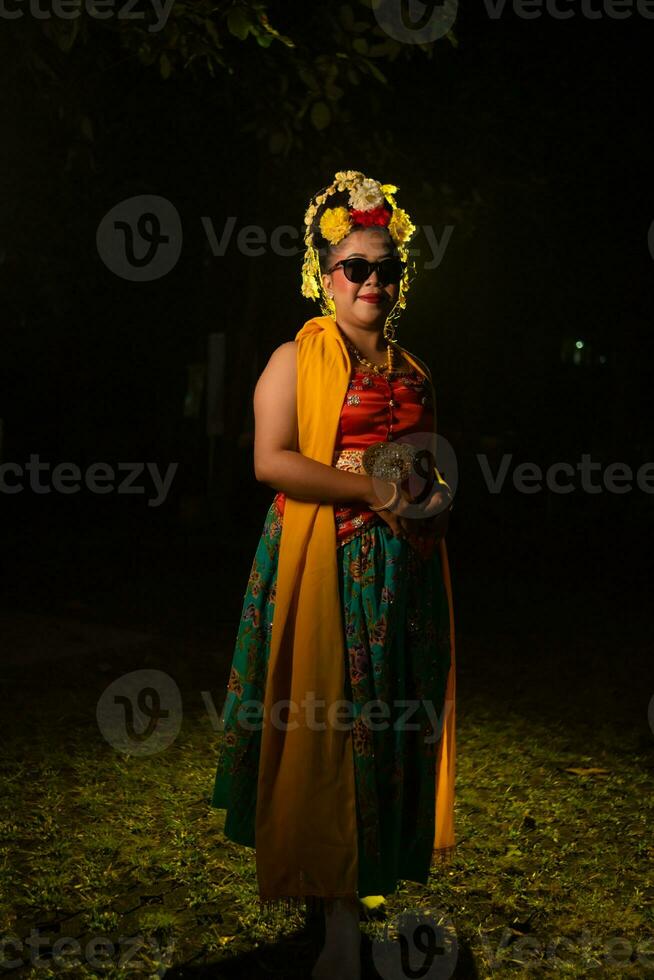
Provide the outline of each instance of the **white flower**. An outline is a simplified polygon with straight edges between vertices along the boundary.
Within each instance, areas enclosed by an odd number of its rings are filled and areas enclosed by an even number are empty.
[[[376,207],[382,206],[384,202],[384,194],[378,181],[370,178],[364,178],[358,185],[350,191],[349,200],[350,207],[359,210],[369,210]]]

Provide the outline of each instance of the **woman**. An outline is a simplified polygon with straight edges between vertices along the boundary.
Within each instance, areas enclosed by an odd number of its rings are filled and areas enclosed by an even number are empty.
[[[446,857],[454,846],[455,686],[452,599],[444,540],[451,498],[424,445],[435,433],[434,391],[427,366],[393,340],[392,322],[404,305],[408,285],[407,242],[415,228],[395,200],[396,188],[347,170],[312,200],[307,213],[302,294],[321,300],[323,315],[308,320],[293,340],[275,349],[255,388],[255,477],[276,489],[250,573],[223,712],[224,727],[212,804],[226,809],[225,834],[234,841],[255,847],[261,904],[324,901],[326,940],[312,977],[360,977],[359,903],[393,892],[400,878],[426,883],[434,857]],[[410,471],[396,462],[409,449]]]

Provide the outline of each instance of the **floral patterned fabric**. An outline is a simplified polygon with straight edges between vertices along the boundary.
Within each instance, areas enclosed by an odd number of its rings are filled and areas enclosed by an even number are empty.
[[[345,641],[345,698],[350,702],[358,832],[358,894],[390,894],[401,878],[426,884],[432,860],[435,810],[435,763],[450,657],[449,612],[438,548],[427,560],[420,557],[405,540],[397,540],[384,522],[363,526],[354,537],[337,548]],[[233,841],[255,847],[255,823],[261,720],[275,598],[277,563],[284,514],[276,497],[269,508],[248,581],[224,705],[212,805],[226,810],[225,835]]]

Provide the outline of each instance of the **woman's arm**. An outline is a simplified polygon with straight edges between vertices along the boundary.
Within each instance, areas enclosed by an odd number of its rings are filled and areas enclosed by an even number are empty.
[[[254,398],[255,429],[254,452],[254,465],[256,479],[291,497],[302,500],[336,503],[356,502],[377,505],[383,502],[375,495],[371,476],[344,471],[304,456],[297,450],[297,343],[293,341],[283,344],[273,352],[255,387]],[[392,485],[388,484],[387,500],[391,496]]]

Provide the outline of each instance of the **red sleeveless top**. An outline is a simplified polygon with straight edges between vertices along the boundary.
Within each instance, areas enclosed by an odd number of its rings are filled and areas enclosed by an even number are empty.
[[[434,431],[434,409],[429,381],[416,369],[392,375],[390,379],[375,373],[356,369],[352,375],[342,407],[334,451],[334,461],[342,449],[364,449],[375,442],[392,440],[413,433]],[[377,523],[384,523],[382,518],[362,504],[355,502],[351,504],[334,504],[337,538],[337,546],[341,546],[371,525]],[[278,513],[283,516],[285,495],[281,490],[274,499]]]

